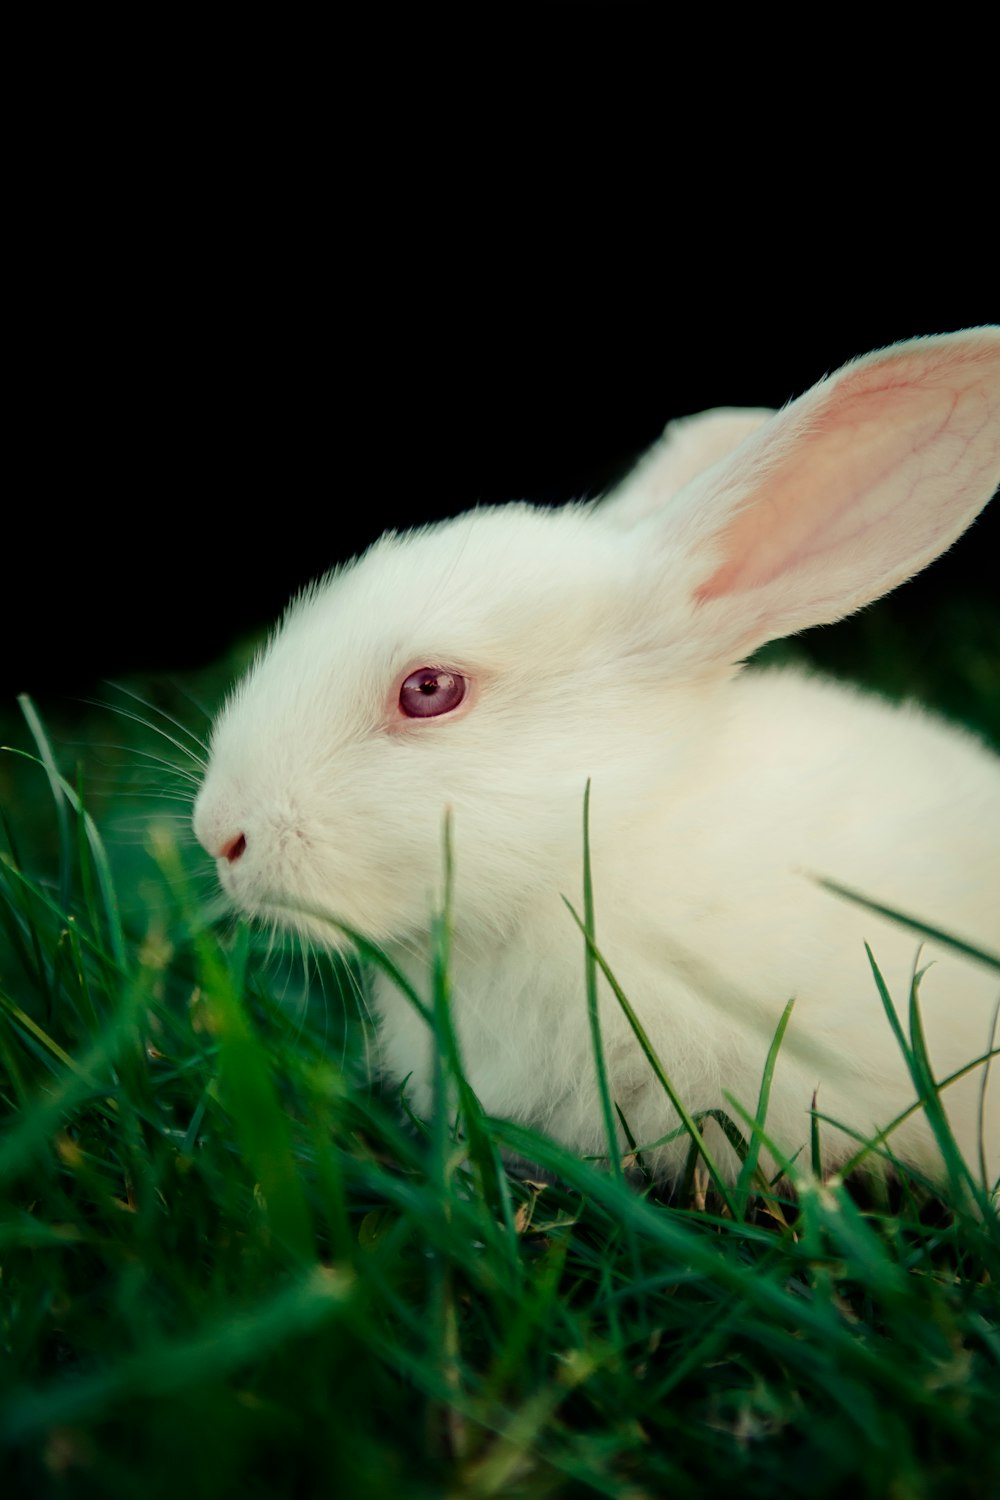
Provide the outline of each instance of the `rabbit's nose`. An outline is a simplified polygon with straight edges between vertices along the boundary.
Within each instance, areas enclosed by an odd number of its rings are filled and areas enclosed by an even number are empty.
[[[216,858],[225,859],[231,864],[241,858],[246,848],[246,839],[242,832],[225,841],[218,850]]]

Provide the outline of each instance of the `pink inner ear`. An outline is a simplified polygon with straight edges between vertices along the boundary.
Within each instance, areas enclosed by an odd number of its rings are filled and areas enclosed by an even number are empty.
[[[759,455],[762,465],[745,493],[745,502],[718,537],[723,559],[695,593],[703,601],[756,589],[792,573],[818,581],[855,565],[859,570],[860,596],[844,601],[845,612],[889,589],[926,563],[958,535],[990,493],[990,465],[997,444],[983,441],[989,398],[982,361],[929,359],[919,351],[874,367],[850,368],[841,378],[815,389],[767,428]],[[978,485],[979,503],[969,510],[969,485]],[[863,581],[874,576],[878,586],[868,590]]]

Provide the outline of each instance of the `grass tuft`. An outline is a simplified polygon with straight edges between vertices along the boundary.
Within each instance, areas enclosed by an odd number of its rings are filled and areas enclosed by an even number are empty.
[[[941,1197],[904,1172],[891,1205],[873,1184],[870,1203],[787,1163],[798,1190],[793,1203],[761,1175],[770,1081],[789,1011],[776,1032],[755,1108],[715,1112],[742,1159],[738,1181],[728,1185],[599,950],[599,916],[584,882],[580,1006],[589,1005],[597,1075],[602,1058],[596,976],[609,983],[715,1189],[666,1201],[619,1161],[619,1111],[605,1075],[602,1091],[611,1164],[586,1162],[526,1126],[486,1118],[464,1076],[450,1011],[450,842],[445,838],[446,897],[424,991],[410,994],[436,1038],[435,1113],[423,1122],[367,1074],[365,1026],[348,975],[325,958],[268,957],[247,929],[216,933],[175,841],[160,832],[143,852],[117,846],[28,705],[34,751],[7,758],[3,774],[29,790],[9,801],[40,815],[37,787],[47,788],[50,840],[23,836],[13,816],[0,860],[0,1467],[8,1496],[265,1496],[681,1496],[979,1497],[1000,1491],[1000,1234],[984,1185],[957,1158],[923,1046],[917,979],[905,1013],[892,1003],[872,958],[873,978],[951,1170]],[[128,730],[150,757],[157,745],[139,714]],[[855,1155],[891,1153],[891,1127]],[[512,1160],[538,1163],[544,1182],[510,1169]]]

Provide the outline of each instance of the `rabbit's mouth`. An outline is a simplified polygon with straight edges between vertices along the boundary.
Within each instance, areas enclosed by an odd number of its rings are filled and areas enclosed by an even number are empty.
[[[389,908],[399,917],[392,903],[385,900],[386,871],[362,867],[348,869],[345,860],[334,857],[324,843],[298,829],[285,827],[279,831],[261,829],[243,834],[216,859],[219,882],[226,897],[242,916],[292,933],[330,952],[355,951],[358,938],[364,943],[386,943],[398,937],[399,921],[379,923],[379,914]]]

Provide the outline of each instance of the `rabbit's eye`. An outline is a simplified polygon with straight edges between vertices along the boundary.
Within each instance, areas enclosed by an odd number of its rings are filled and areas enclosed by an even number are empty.
[[[412,718],[434,717],[448,713],[457,708],[465,699],[468,687],[467,679],[457,674],[440,668],[422,667],[409,675],[402,683],[399,695],[399,706],[403,714]]]

